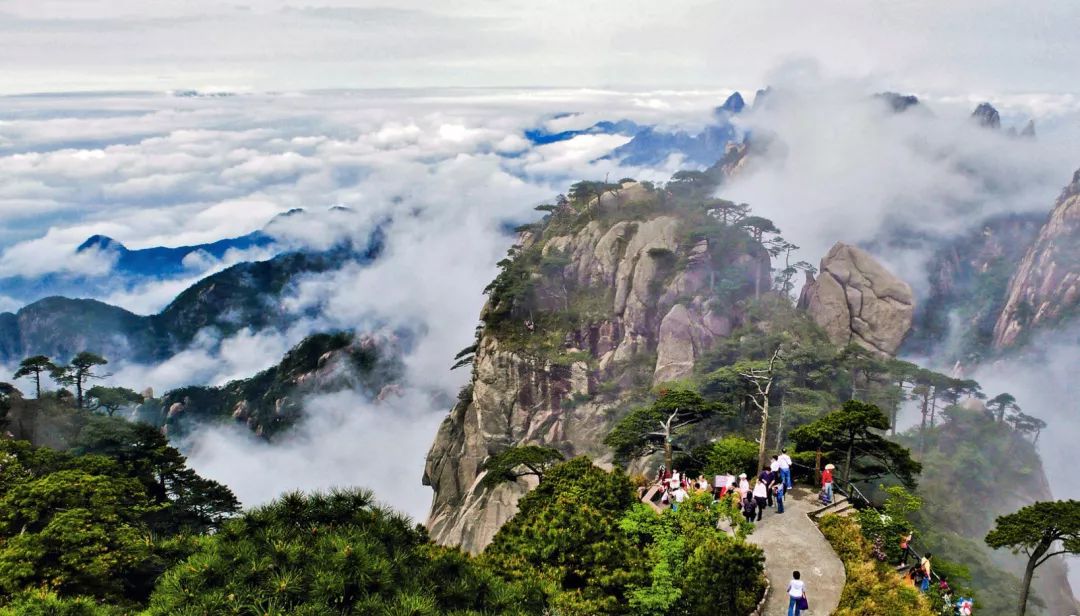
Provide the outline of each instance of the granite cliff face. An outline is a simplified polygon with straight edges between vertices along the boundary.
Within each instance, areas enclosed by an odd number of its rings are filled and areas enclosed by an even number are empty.
[[[994,328],[994,348],[1005,349],[1016,345],[1037,328],[1055,324],[1077,315],[1080,307],[1080,169],[1059,197],[1049,219],[1041,229],[1033,245],[1028,249],[1010,282],[1005,305]]]
[[[858,248],[837,242],[822,260],[817,278],[809,275],[798,304],[827,332],[831,341],[839,347],[854,343],[884,356],[893,356],[900,346],[911,326],[914,309],[914,300],[910,286],[889,272],[868,253]]]
[[[510,446],[529,444],[553,446],[569,457],[586,454],[603,463],[611,454],[601,442],[615,421],[630,392],[689,375],[701,355],[743,321],[737,300],[769,287],[769,256],[747,233],[732,226],[722,238],[694,236],[684,216],[676,210],[643,212],[634,201],[657,198],[639,185],[624,188],[606,219],[594,220],[575,229],[562,229],[549,220],[541,229],[523,234],[515,259],[534,259],[539,266],[524,273],[535,303],[527,312],[536,317],[587,313],[559,332],[553,347],[540,352],[536,339],[552,336],[551,327],[533,323],[530,317],[506,316],[505,299],[492,294],[484,310],[473,363],[473,378],[440,428],[427,459],[424,481],[435,489],[428,526],[435,541],[477,553],[487,545],[499,527],[515,513],[518,500],[532,485],[524,479],[492,488],[480,486],[484,459]]]
[[[901,353],[916,356],[936,358],[942,366],[960,361],[966,365],[983,358],[992,347],[996,322],[1006,302],[1009,282],[1045,220],[1045,215],[1026,213],[1000,215],[987,220],[978,228],[950,239],[935,249],[926,269],[929,286],[925,296],[918,303],[912,331],[904,342]]]

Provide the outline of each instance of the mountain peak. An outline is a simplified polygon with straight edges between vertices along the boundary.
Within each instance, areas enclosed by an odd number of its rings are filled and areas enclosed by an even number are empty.
[[[125,253],[128,249],[121,243],[107,236],[101,235],[93,235],[82,243],[75,251],[79,253],[92,249],[101,250],[114,250]]]
[[[895,112],[899,113],[904,111],[911,107],[919,104],[919,99],[913,95],[906,95],[889,91],[885,91],[874,96],[885,101],[891,108]]]
[[[741,112],[745,108],[746,104],[740,92],[736,91],[728,97],[719,109],[719,111],[723,111],[734,114]]]
[[[1001,124],[999,112],[988,102],[983,102],[978,105],[972,114],[972,118],[982,127],[994,129],[999,129]]]

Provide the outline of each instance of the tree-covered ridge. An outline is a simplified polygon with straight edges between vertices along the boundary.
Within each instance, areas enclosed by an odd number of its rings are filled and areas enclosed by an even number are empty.
[[[304,395],[352,389],[372,398],[401,377],[402,367],[394,341],[390,338],[361,336],[341,331],[315,334],[306,338],[289,351],[280,363],[249,378],[232,381],[221,386],[189,386],[166,392],[157,405],[159,415],[149,420],[163,423],[174,437],[201,423],[210,422],[235,421],[246,426],[258,435],[270,438],[294,425],[302,417]]]
[[[49,297],[27,305],[15,313],[0,313],[0,361],[18,361],[29,355],[67,356],[89,348],[103,356],[142,362],[161,361],[186,348],[204,329],[216,337],[227,337],[245,329],[286,328],[298,315],[287,314],[280,299],[301,275],[335,270],[348,262],[365,262],[377,257],[382,246],[382,235],[377,231],[366,246],[345,245],[319,252],[288,252],[264,261],[239,263],[202,279],[181,293],[158,314],[143,316],[96,300]]]

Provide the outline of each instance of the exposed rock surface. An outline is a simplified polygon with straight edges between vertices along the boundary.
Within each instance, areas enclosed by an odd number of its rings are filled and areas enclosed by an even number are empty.
[[[911,326],[914,309],[914,300],[910,286],[889,272],[868,253],[856,247],[837,242],[822,260],[817,278],[809,277],[798,303],[817,324],[825,329],[831,341],[839,346],[855,343],[883,355],[894,355]]]
[[[545,258],[568,257],[560,272],[538,274],[540,287],[579,289],[602,302],[608,315],[567,334],[563,347],[576,360],[564,363],[526,353],[500,337],[490,323],[482,330],[475,353],[473,379],[440,428],[427,460],[424,482],[435,489],[428,526],[435,541],[477,553],[488,544],[500,526],[515,514],[518,500],[533,485],[524,480],[488,489],[480,485],[484,459],[510,446],[529,444],[553,446],[568,456],[587,454],[602,463],[611,457],[602,441],[615,421],[626,390],[635,383],[642,385],[688,376],[703,352],[729,332],[742,316],[729,307],[723,310],[712,289],[721,274],[708,241],[681,241],[679,214],[662,214],[635,220],[608,222],[593,221],[573,233],[535,240],[531,234],[523,238],[524,249],[538,246]],[[762,248],[723,264],[726,273],[741,272],[743,288],[752,290],[755,282],[768,289],[768,255]],[[559,310],[557,300],[547,309]],[[489,303],[482,318],[493,310]]]
[[[1080,307],[1080,169],[1056,201],[1056,206],[1031,247],[1027,251],[1010,283],[1006,302],[994,330],[994,345],[998,350],[1013,346],[1038,327],[1054,324],[1077,315]]]
[[[983,102],[978,105],[972,114],[972,118],[979,126],[996,130],[1000,128],[1001,124],[999,112],[989,102]]]
[[[933,249],[933,255],[927,265],[928,291],[917,307],[912,331],[903,344],[901,354],[938,358],[939,362],[950,363],[958,360],[967,363],[984,355],[992,346],[995,325],[1007,298],[1009,282],[1027,250],[1032,244],[1045,220],[1045,215],[1024,213],[1000,215],[986,220],[980,227],[962,235],[951,238]]]

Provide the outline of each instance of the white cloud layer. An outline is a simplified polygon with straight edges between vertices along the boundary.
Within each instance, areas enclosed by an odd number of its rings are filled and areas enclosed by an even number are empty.
[[[121,0],[40,0],[0,3],[0,56],[7,60],[3,87],[7,92],[191,88],[269,90],[356,87],[373,88],[412,86],[594,86],[601,84],[650,87],[757,86],[775,64],[797,57],[814,57],[832,71],[855,76],[875,74],[897,87],[986,93],[1071,91],[1080,72],[1080,44],[1075,35],[1079,19],[1073,0],[1036,0],[1020,3],[1003,0],[916,0],[886,3],[825,0],[806,5],[782,0],[660,3],[648,0],[554,0],[547,2],[468,0],[440,3],[417,0],[318,0],[252,0],[239,4],[199,0],[180,2]]]

